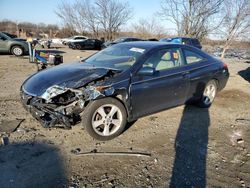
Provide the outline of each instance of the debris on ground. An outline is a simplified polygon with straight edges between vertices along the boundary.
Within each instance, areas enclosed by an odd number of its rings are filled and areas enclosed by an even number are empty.
[[[104,152],[99,152],[95,149],[89,152],[80,152],[81,150],[82,149],[78,148],[74,150],[71,150],[71,153],[80,156],[78,155],[85,156],[97,155],[100,156],[127,156],[144,157],[151,157],[151,154],[146,152],[113,152],[115,151],[110,152],[112,151],[108,152],[110,151]]]
[[[5,136],[3,137],[1,137],[0,142],[0,146],[3,145],[4,146],[9,144],[9,138]]]
[[[237,141],[237,143],[242,144],[240,143],[244,143],[244,140],[242,138],[238,138]]]
[[[250,58],[250,50],[248,49],[243,49],[236,48],[232,49],[228,49],[225,54],[224,58],[233,58],[249,60]],[[221,56],[223,49],[224,48],[218,47],[215,47],[211,48],[205,49],[205,51],[217,57],[221,57]]]
[[[21,124],[24,120],[25,119],[18,119],[14,120],[1,120],[0,123],[0,132],[11,133],[17,130],[17,129]]]

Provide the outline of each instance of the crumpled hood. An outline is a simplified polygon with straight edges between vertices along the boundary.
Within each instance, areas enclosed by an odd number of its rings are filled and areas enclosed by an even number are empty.
[[[56,85],[63,87],[73,88],[77,88],[82,87],[87,84],[91,82],[108,74],[109,70],[108,69],[91,67],[86,65],[83,63],[72,63],[74,64],[61,65],[45,70],[44,70],[33,75],[26,80],[23,84],[23,89],[29,94],[35,96],[40,96],[50,87]]]

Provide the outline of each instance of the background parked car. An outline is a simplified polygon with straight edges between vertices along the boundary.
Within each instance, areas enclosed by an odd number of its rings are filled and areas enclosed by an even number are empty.
[[[88,39],[88,37],[84,36],[73,36],[69,38],[66,38],[62,39],[62,44],[66,45],[70,42],[78,42]]]
[[[178,44],[184,44],[193,46],[199,49],[203,48],[202,47],[198,39],[194,38],[182,37],[177,37],[173,38],[164,38],[159,41],[164,42],[168,42]]]
[[[139,41],[144,41],[142,39],[130,37],[123,37],[119,38],[115,40],[112,42],[105,42],[102,46],[102,48],[105,48],[113,45],[116,44],[124,42],[128,42]]]
[[[17,38],[17,35],[12,34],[5,32],[1,32],[8,36],[12,38]]]
[[[67,45],[69,45],[69,48],[81,50],[82,49],[91,49],[100,50],[103,42],[97,39],[86,39],[86,40],[78,42],[71,42]]]
[[[23,40],[25,39],[20,39],[12,38],[8,36],[2,32],[0,32],[0,52],[6,53],[10,53],[14,55],[19,56],[26,54],[28,54],[28,43]]]

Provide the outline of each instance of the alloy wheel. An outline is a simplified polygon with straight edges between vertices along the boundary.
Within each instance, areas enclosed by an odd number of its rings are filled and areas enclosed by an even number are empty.
[[[19,56],[23,54],[21,53],[23,53],[21,48],[19,47],[15,47],[13,50],[14,55]]]
[[[215,97],[216,93],[216,87],[214,83],[209,83],[206,87],[203,94],[203,100],[206,105],[208,105],[212,103]]]
[[[118,131],[122,124],[122,115],[121,110],[115,105],[111,104],[107,104],[98,108],[94,113],[92,117],[92,126],[94,131],[99,135],[104,136],[108,136],[112,135]]]

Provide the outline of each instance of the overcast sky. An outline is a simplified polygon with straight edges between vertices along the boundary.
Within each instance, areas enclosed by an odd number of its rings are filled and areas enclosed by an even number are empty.
[[[59,3],[60,5],[61,0],[0,0],[0,20],[7,19],[14,21],[20,22],[25,21],[36,23],[40,23],[42,22],[48,24],[56,24],[60,25],[60,20],[54,13]],[[141,18],[145,18],[147,19],[153,17],[155,13],[160,9],[160,4],[162,0],[128,0],[129,4],[130,4],[134,11],[134,17],[129,23],[135,22]],[[68,2],[75,2],[72,0],[68,0]]]

